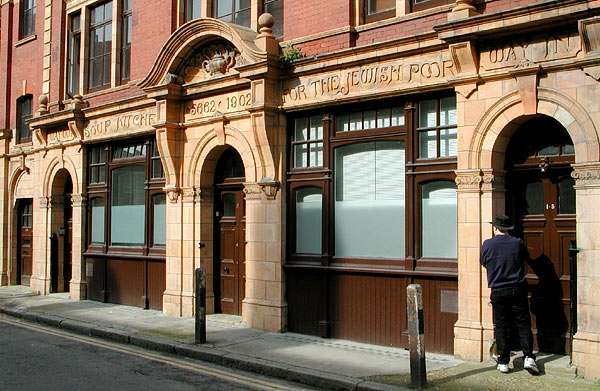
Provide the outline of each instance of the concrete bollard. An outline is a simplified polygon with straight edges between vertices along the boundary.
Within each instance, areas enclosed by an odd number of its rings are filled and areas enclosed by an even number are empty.
[[[195,344],[201,344],[206,343],[206,274],[205,270],[201,268],[197,268],[195,271],[196,291],[195,300]]]
[[[422,287],[418,284],[410,284],[407,288],[407,305],[408,325],[409,339],[410,359],[411,387],[425,388],[427,382],[426,377],[426,363],[425,356],[424,333],[423,305],[422,296]]]

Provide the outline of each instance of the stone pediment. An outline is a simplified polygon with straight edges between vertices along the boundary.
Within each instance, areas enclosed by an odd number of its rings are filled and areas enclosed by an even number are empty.
[[[236,67],[260,62],[267,59],[267,53],[261,50],[256,44],[257,33],[251,29],[223,22],[216,19],[209,18],[205,19],[196,19],[185,24],[175,31],[163,46],[154,63],[148,75],[138,84],[142,88],[175,83],[180,84],[197,82],[225,75],[237,73]]]

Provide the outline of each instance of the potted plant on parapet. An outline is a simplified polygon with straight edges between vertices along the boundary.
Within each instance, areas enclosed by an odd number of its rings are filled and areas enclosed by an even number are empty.
[[[304,57],[304,53],[302,53],[301,47],[295,46],[293,44],[289,43],[283,47],[281,52],[280,61],[284,67],[290,66],[294,61],[303,57]]]

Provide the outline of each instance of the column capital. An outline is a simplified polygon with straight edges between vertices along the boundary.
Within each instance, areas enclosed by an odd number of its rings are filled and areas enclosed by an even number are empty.
[[[86,203],[87,202],[84,194],[72,194],[71,196],[72,206],[75,207],[85,207]]]
[[[574,170],[571,174],[571,176],[576,182],[576,188],[600,188],[600,163],[582,163],[578,164],[573,164],[572,166]]]

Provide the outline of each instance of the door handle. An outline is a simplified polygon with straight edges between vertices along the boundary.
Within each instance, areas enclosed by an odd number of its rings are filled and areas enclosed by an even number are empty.
[[[224,267],[223,270],[224,272],[229,273],[230,272],[230,268],[228,267]]]

